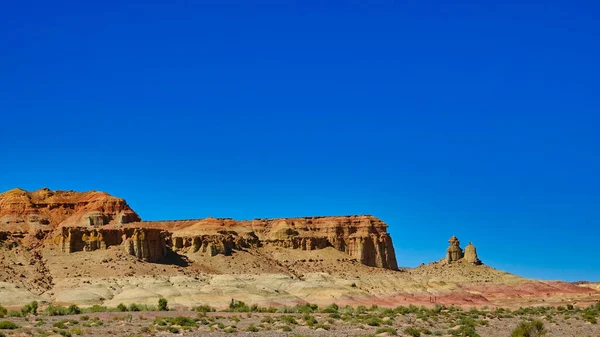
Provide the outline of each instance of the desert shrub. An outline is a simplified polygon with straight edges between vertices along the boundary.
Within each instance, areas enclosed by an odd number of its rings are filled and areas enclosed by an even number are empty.
[[[216,326],[220,329],[224,329],[225,327],[225,326],[222,322],[218,322],[214,324],[213,323],[212,327]]]
[[[462,325],[474,327],[478,324],[477,323],[473,318],[469,317],[464,317],[459,321],[459,325]]]
[[[168,311],[168,303],[167,299],[163,298],[160,298],[158,301],[158,310],[161,311]]]
[[[405,315],[411,313],[411,310],[409,308],[402,306],[397,306],[393,311],[398,314]]]
[[[416,306],[412,304],[410,304],[408,308],[411,313],[416,313],[420,311],[419,307]]]
[[[237,328],[232,326],[228,327],[223,330],[223,332],[228,333],[233,333],[237,332]]]
[[[341,314],[350,315],[354,314],[354,310],[355,311],[353,307],[349,305],[347,305],[340,309]]]
[[[47,315],[52,316],[62,316],[67,314],[67,308],[62,306],[55,306],[50,304],[47,308],[46,311]]]
[[[72,304],[74,305],[70,305],[67,309],[67,313],[70,315],[76,315],[81,313],[81,309],[76,305]]]
[[[157,307],[152,305],[138,305],[140,309],[140,311],[156,311],[157,309]]]
[[[445,306],[437,304],[435,304],[434,308],[431,309],[432,312],[436,314],[438,314],[442,312],[445,308]]]
[[[547,331],[544,327],[543,322],[535,320],[530,322],[526,321],[521,322],[511,333],[510,337],[539,337],[547,335]]]
[[[0,321],[0,329],[15,329],[20,328],[20,326],[10,321]]]
[[[596,308],[596,304],[588,307],[583,310],[582,318],[586,321],[593,324],[597,324],[597,318],[600,310]]]
[[[288,324],[298,324],[296,320],[293,316],[280,316],[279,319],[280,322]]]
[[[192,307],[192,311],[200,312],[204,312],[204,313],[208,312],[212,312],[216,311],[215,309],[207,305],[199,305],[201,306],[196,306]]]
[[[198,325],[196,321],[195,320],[188,317],[180,316],[176,316],[178,317],[158,317],[154,320],[154,324],[161,326],[169,326],[174,325],[182,327],[197,327]]]
[[[274,319],[271,317],[264,317],[263,319],[262,317],[261,323],[266,323],[270,324],[274,323]]]
[[[314,304],[307,303],[305,304],[299,304],[294,307],[295,308],[295,312],[300,313],[313,313],[318,312],[319,308],[318,305]]]
[[[317,324],[318,324],[318,321],[312,316],[308,314],[305,314],[303,317],[303,319],[307,325],[307,326],[312,327]]]
[[[75,327],[71,329],[71,332],[76,335],[82,335],[83,333],[82,329],[78,327]]]
[[[143,307],[140,305],[135,303],[131,303],[129,306],[128,310],[132,312],[137,312],[142,311]]]
[[[125,312],[128,311],[127,305],[126,307],[123,303],[119,303],[116,308],[117,310],[121,312]]]
[[[4,306],[0,305],[0,318],[4,318],[5,315],[7,315],[8,311]]]
[[[225,311],[234,312],[249,312],[251,311],[249,306],[245,303],[243,301],[239,301],[232,299],[227,310]]]
[[[338,313],[339,307],[337,304],[334,303],[321,310],[322,313]]]
[[[87,312],[93,313],[100,312],[107,312],[108,310],[108,308],[104,306],[96,305],[94,305],[84,310]]]
[[[461,325],[458,329],[454,330],[450,330],[448,333],[453,336],[462,337],[480,337],[480,336],[476,331],[474,326],[466,325]]]
[[[370,326],[380,326],[382,322],[378,317],[368,317],[364,323]]]
[[[391,335],[395,335],[397,334],[397,330],[395,328],[389,327],[381,327],[383,328],[379,328],[376,330],[376,334],[387,333]]]
[[[379,316],[382,317],[388,316],[391,317],[395,316],[396,313],[395,312],[393,309],[385,308],[384,308],[379,311]]]
[[[176,325],[184,327],[196,327],[198,326],[195,320],[192,319],[188,317],[181,316],[177,316],[177,317],[168,318],[169,323],[173,325]]]
[[[53,326],[60,329],[67,329],[67,326],[77,325],[79,322],[76,320],[66,319],[64,319],[54,323]]]
[[[278,328],[285,332],[289,332],[293,330],[292,327],[285,325],[286,326],[282,326]]]
[[[331,329],[329,325],[322,324],[318,324],[313,327],[315,329],[322,329],[327,330],[327,331]]]
[[[254,324],[250,324],[246,330],[248,332],[257,332],[259,331],[259,327],[258,329]]]
[[[180,330],[177,327],[171,326],[167,328],[168,331],[172,333],[179,333]]]
[[[420,337],[421,335],[421,331],[418,329],[411,327],[407,327],[406,329],[405,327],[404,333],[410,336],[415,337]]]
[[[71,332],[70,332],[67,330],[57,329],[54,331],[64,337],[70,337],[72,336]]]
[[[572,310],[574,309],[574,306],[571,304],[567,304],[567,310],[571,311]]]
[[[2,332],[0,330],[0,337],[6,337],[6,335]]]
[[[37,315],[38,306],[38,302],[36,301],[32,301],[31,303],[27,304],[21,309],[21,314],[22,312],[23,316],[26,316],[30,314],[35,315]]]

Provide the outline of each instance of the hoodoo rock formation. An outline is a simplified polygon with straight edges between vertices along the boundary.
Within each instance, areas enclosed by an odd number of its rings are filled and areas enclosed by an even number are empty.
[[[479,259],[477,255],[477,252],[475,247],[470,241],[469,244],[465,247],[464,252],[464,258],[467,262],[472,263],[478,265],[482,263]]]
[[[449,241],[450,245],[447,250],[447,254],[445,260],[446,263],[450,263],[462,260],[473,264],[478,265],[482,264],[477,255],[477,251],[474,245],[470,241],[468,246],[465,247],[464,252],[462,248],[460,248],[460,242],[456,236],[452,236]]]
[[[126,252],[146,261],[155,261],[166,255],[169,249],[181,254],[231,255],[234,251],[267,246],[304,250],[314,250],[332,247],[347,254],[368,266],[397,270],[395,253],[391,238],[387,231],[387,224],[370,215],[269,219],[259,219],[248,221],[209,218],[200,220],[162,221],[144,222],[123,200],[102,192],[52,191],[46,188],[34,192],[16,189],[0,194],[0,232],[23,237],[32,234],[54,238],[53,243],[66,253],[93,251],[119,246]]]
[[[461,247],[460,249],[460,242],[457,238],[456,236],[452,236],[449,240],[450,245],[448,249],[447,250],[447,255],[446,259],[448,263],[450,263],[454,261],[457,261],[463,258],[463,251]]]

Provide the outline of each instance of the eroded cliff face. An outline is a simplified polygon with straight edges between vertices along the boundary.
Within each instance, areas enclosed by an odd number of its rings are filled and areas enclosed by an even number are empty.
[[[54,242],[63,252],[70,253],[81,251],[92,251],[106,249],[112,246],[121,246],[124,251],[129,254],[135,256],[139,259],[152,262],[157,261],[167,253],[167,246],[166,244],[169,233],[158,229],[139,229],[135,228],[107,229],[102,228],[96,229],[77,227],[61,227],[54,239]]]
[[[385,223],[370,215],[271,219],[258,219],[247,221],[208,218],[200,220],[145,222],[128,206],[125,200],[100,192],[52,191],[46,188],[30,193],[19,188],[0,194],[0,230],[14,235],[31,236],[35,233],[44,233],[40,237],[51,237],[53,243],[66,253],[107,249],[112,246],[120,246],[128,253],[146,261],[156,261],[170,249],[181,254],[231,255],[234,251],[270,246],[304,250],[314,250],[332,247],[349,255],[365,265],[390,269],[397,269],[394,247]]]
[[[268,246],[305,250],[313,250],[331,247],[346,253],[366,265],[376,267],[391,269],[397,269],[395,253],[391,238],[387,230],[387,224],[372,216],[366,215],[359,216],[312,217],[242,221],[209,218],[196,221],[147,222],[133,223],[127,226],[161,228],[168,228],[172,232],[173,250],[183,253],[205,253],[213,256],[217,254],[229,255],[234,250]]]

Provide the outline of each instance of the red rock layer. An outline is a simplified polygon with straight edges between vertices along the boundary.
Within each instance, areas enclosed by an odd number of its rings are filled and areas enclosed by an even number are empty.
[[[45,188],[34,192],[28,192],[21,189],[14,189],[0,194],[0,228],[13,231],[18,230],[24,231],[41,230],[50,230],[60,226],[74,226],[105,225],[113,223],[123,223],[141,221],[140,217],[128,206],[125,200],[111,196],[107,193],[93,191],[89,192],[53,191]]]

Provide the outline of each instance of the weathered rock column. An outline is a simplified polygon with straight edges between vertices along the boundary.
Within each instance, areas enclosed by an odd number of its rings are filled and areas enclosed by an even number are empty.
[[[456,236],[452,236],[449,241],[450,245],[450,246],[447,250],[447,255],[446,260],[449,264],[450,263],[454,261],[457,261],[463,258],[463,251],[460,247],[460,242],[457,238]]]
[[[467,262],[472,263],[478,265],[482,264],[477,255],[476,247],[470,242],[469,242],[468,246],[465,247],[464,252],[464,258]]]

